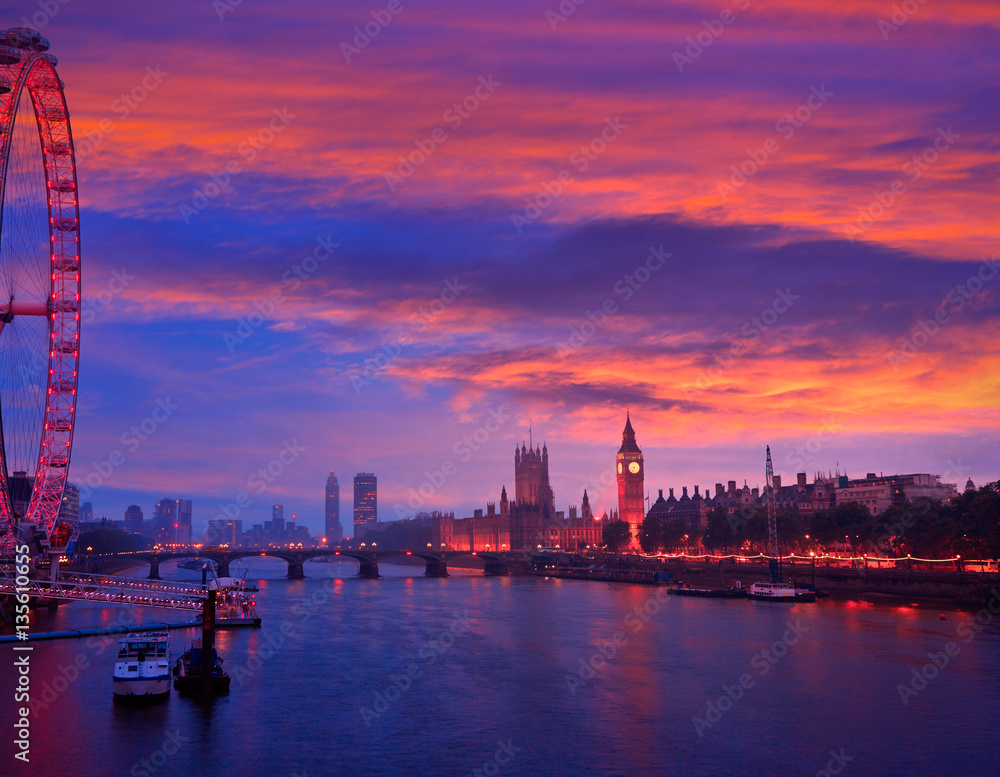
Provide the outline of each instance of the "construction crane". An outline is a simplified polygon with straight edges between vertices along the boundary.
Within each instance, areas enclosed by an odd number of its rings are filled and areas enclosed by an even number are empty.
[[[769,562],[771,582],[783,582],[781,571],[780,556],[777,538],[776,515],[775,498],[773,480],[773,466],[769,446],[767,446],[766,463],[766,489],[769,543]]]

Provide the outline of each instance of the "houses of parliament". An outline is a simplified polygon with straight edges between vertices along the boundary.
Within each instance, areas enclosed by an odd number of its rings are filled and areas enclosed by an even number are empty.
[[[576,506],[570,506],[568,516],[555,509],[555,501],[549,478],[549,459],[547,446],[529,448],[523,444],[514,452],[515,489],[514,499],[510,501],[505,485],[501,490],[499,504],[488,503],[485,512],[478,508],[472,517],[455,519],[454,514],[433,514],[432,543],[435,548],[472,551],[495,551],[518,550],[541,547],[557,547],[571,549],[600,546],[603,520],[592,513],[588,495],[585,489],[579,511]]]
[[[549,459],[547,447],[528,447],[523,444],[514,452],[515,488],[514,500],[510,502],[505,485],[501,490],[498,511],[496,503],[488,503],[485,512],[478,508],[472,517],[455,519],[454,514],[434,514],[432,526],[432,545],[436,548],[473,551],[498,551],[556,547],[573,550],[601,546],[603,525],[620,517],[629,523],[634,536],[638,536],[638,529],[644,517],[643,459],[627,414],[622,443],[617,455],[617,474],[620,511],[598,516],[593,515],[587,491],[583,492],[580,508],[570,505],[568,515],[555,509],[555,501],[549,478]]]

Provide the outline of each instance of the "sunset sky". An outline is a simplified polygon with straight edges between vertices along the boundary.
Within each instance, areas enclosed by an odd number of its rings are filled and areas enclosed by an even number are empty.
[[[325,479],[332,468],[340,479],[345,530],[351,531],[351,478],[361,470],[378,474],[380,518],[413,513],[406,497],[450,460],[457,470],[418,507],[467,514],[513,487],[513,451],[521,441],[547,442],[557,510],[579,503],[585,486],[597,511],[617,507],[611,471],[628,407],[646,462],[646,490],[762,481],[767,443],[786,482],[798,471],[929,472],[979,484],[1000,477],[1000,272],[997,225],[1000,160],[1000,5],[987,1],[911,2],[894,18],[891,0],[686,2],[515,0],[501,3],[209,1],[4,3],[4,26],[31,24],[50,39],[70,106],[80,174],[85,297],[78,428],[70,480],[91,484],[95,515],[118,519],[135,502],[149,515],[159,497],[191,497],[200,526],[244,490],[253,497],[243,525],[264,521],[275,502],[319,532]],[[247,481],[284,449],[293,460],[259,492]],[[145,440],[125,441],[160,402],[176,408]],[[96,474],[115,449],[126,459],[107,477]]]

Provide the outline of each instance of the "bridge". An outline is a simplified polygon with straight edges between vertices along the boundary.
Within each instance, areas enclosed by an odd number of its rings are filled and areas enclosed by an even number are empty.
[[[264,556],[282,559],[288,563],[288,579],[305,579],[304,563],[314,558],[329,557],[351,558],[359,564],[358,577],[372,579],[379,578],[379,562],[391,557],[410,557],[422,559],[426,564],[425,575],[432,577],[448,577],[448,563],[460,558],[477,558],[485,563],[484,575],[500,576],[509,574],[508,562],[514,558],[553,564],[551,554],[504,551],[500,552],[466,551],[449,550],[443,551],[418,551],[362,549],[301,549],[279,548],[235,549],[203,548],[201,549],[136,551],[102,555],[94,558],[133,559],[146,563],[150,566],[149,580],[160,580],[159,565],[166,561],[186,559],[201,559],[215,562],[219,577],[230,576],[230,565],[239,559]]]

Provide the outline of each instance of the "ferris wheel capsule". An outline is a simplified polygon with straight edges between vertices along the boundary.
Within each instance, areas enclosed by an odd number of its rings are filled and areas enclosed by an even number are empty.
[[[63,83],[56,72],[57,59],[47,52],[50,42],[30,27],[16,27],[0,31],[0,94],[6,95],[0,102],[0,262],[0,544],[0,554],[12,548],[20,533],[44,532],[51,552],[61,552],[71,535],[60,512],[70,462],[74,431],[79,363],[80,307],[80,266],[79,211],[75,157]]]

